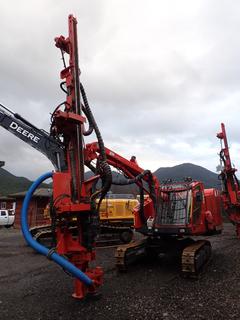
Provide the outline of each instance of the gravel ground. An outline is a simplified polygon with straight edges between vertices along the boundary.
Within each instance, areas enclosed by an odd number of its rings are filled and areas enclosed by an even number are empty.
[[[125,274],[118,274],[114,268],[114,248],[97,249],[97,263],[105,268],[105,282],[101,290],[102,295],[100,299],[95,301],[79,301],[71,298],[73,280],[58,267],[58,266],[32,251],[25,243],[19,231],[13,230],[0,229],[0,319],[24,319],[28,320],[43,319],[85,319],[99,320],[118,319],[163,319],[167,320],[174,319],[220,319],[240,319],[240,286],[236,283],[240,278],[240,243],[235,237],[234,227],[226,223],[224,234],[210,238],[213,248],[213,256],[204,275],[197,281],[182,279],[178,274],[178,270],[175,264],[170,261],[152,263],[148,262],[143,262],[130,270]]]

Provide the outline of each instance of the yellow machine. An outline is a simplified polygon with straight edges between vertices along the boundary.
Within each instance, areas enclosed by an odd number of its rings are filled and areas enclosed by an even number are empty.
[[[127,198],[128,195],[124,195],[118,194],[120,195],[113,195],[116,197],[109,197],[105,199],[103,199],[100,208],[100,219],[103,223],[107,221],[112,223],[116,223],[129,222],[132,226],[134,219],[133,210],[138,204],[139,203],[137,199],[131,198]]]
[[[106,198],[102,200],[100,207],[100,219],[101,233],[104,234],[111,233],[119,234],[120,240],[125,243],[127,243],[131,241],[133,235],[132,228],[134,224],[134,220],[133,209],[139,204],[138,200],[133,197],[133,195],[125,194],[108,194]]]
[[[134,221],[133,209],[139,204],[139,201],[130,194],[109,194],[106,198],[102,200],[100,207],[100,221],[105,223],[106,222],[117,224],[123,223],[124,225],[129,224],[127,225],[132,226]],[[49,204],[45,207],[43,215],[45,219],[50,218],[50,209]]]
[[[109,242],[117,238],[125,243],[129,243],[132,239],[133,235],[133,230],[134,220],[133,209],[140,203],[133,195],[129,194],[113,194],[109,193],[102,201],[100,207],[100,233],[99,242],[106,242],[106,240],[101,240],[102,236],[107,236]],[[52,234],[52,231],[50,227],[50,208],[48,204],[44,211],[44,217],[46,220],[46,225],[36,226],[31,228],[31,232],[34,237],[40,241],[40,238],[46,238]]]

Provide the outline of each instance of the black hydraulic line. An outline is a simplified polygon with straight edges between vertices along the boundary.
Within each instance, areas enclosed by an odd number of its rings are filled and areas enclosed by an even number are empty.
[[[68,91],[64,88],[64,86],[66,83],[66,81],[64,81],[60,83],[60,87],[62,91],[68,95]]]
[[[157,209],[157,196],[155,190],[154,181],[153,183],[153,178],[152,174],[150,170],[144,170],[143,172],[134,178],[132,179],[126,179],[123,181],[118,181],[120,182],[114,181],[113,180],[112,184],[117,185],[126,185],[135,184],[140,181],[147,175],[148,175],[148,179],[146,182],[148,183],[149,189],[149,195],[153,202],[156,211]]]
[[[146,224],[146,218],[144,214],[144,191],[142,187],[139,187],[140,201],[140,208],[139,212],[141,221],[145,226]]]
[[[144,178],[144,176],[151,174],[151,171],[149,170],[144,170],[143,172],[134,178],[130,179],[126,179],[123,181],[118,181],[120,182],[114,181],[112,182],[113,184],[118,185],[128,185],[136,183],[142,179]]]
[[[100,198],[99,199],[97,207],[97,211],[99,212],[100,206],[102,201],[109,190],[111,186],[112,182],[112,174],[111,169],[107,162],[105,161],[99,161],[98,169],[96,171],[97,174],[101,174],[100,175],[102,182],[102,188],[94,194],[93,194],[91,198],[94,199],[100,194],[101,194]]]
[[[54,110],[51,115],[51,119],[49,120],[51,120],[50,131],[50,135],[55,139],[60,142],[61,142],[59,138],[58,134],[55,134],[57,133],[53,131],[54,125],[55,127],[54,116],[55,114],[61,106],[65,105],[65,109],[66,111],[66,106],[67,106],[71,107],[69,103],[67,101],[63,101],[65,102],[60,103]]]
[[[60,50],[61,50],[62,59],[65,70],[66,68],[66,64],[64,56],[64,52],[61,48]]]
[[[88,120],[89,126],[88,130],[84,131],[83,134],[84,136],[88,136],[91,135],[94,129],[94,128],[91,122],[91,118],[84,105],[82,103],[82,109]]]
[[[220,158],[224,164],[225,166],[226,160],[225,159],[223,150],[221,150],[220,155],[219,153]]]
[[[227,182],[226,173],[222,171],[218,177],[219,178],[223,181],[225,186],[225,190],[227,190]],[[224,165],[225,167],[226,161],[224,155],[224,153],[222,149],[219,155],[220,157],[220,158]],[[239,189],[240,189],[240,184],[238,178],[237,178],[235,173],[233,173],[233,178],[235,182],[236,180],[236,183]]]
[[[240,188],[240,184],[238,178],[237,178],[235,173],[234,172],[234,177],[237,184],[238,188]]]
[[[86,166],[95,174],[96,174],[96,168],[90,163],[85,163]]]
[[[66,105],[68,103],[65,101],[63,102],[56,106],[56,107],[52,113],[51,116],[51,122],[53,119],[53,117],[55,113],[62,105]]]
[[[149,175],[149,179],[148,183],[150,192],[149,195],[152,201],[153,201],[153,205],[155,209],[155,213],[156,212],[158,211],[158,207],[157,196],[154,183],[153,180],[153,176],[151,175],[153,174]]]
[[[80,85],[80,89],[84,104],[85,107],[85,111],[88,116],[88,120],[90,124],[94,129],[98,141],[100,157],[96,172],[100,174],[103,183],[100,193],[101,191],[101,196],[99,200],[98,206],[98,210],[99,209],[101,202],[109,190],[111,186],[112,182],[112,174],[111,169],[107,161],[104,144],[100,131],[93,115],[90,107],[88,103],[88,100],[83,86],[81,82]]]
[[[99,146],[100,154],[102,158],[101,160],[104,161],[108,160],[107,159],[105,151],[104,143],[99,129],[97,124],[93,115],[90,107],[88,103],[88,100],[86,95],[85,90],[81,82],[80,85],[80,89],[82,96],[86,112],[87,112],[91,124],[94,128],[97,138]]]

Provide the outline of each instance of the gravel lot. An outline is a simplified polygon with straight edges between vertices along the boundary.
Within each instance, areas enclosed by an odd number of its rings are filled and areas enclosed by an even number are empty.
[[[73,280],[57,266],[43,257],[33,252],[25,243],[20,232],[15,230],[0,229],[0,319],[30,319],[50,319],[54,320],[61,319],[142,319],[163,319],[167,320],[174,319],[240,319],[240,286],[237,282],[240,278],[240,242],[235,237],[234,227],[226,223],[224,233],[220,236],[211,237],[213,249],[213,256],[205,274],[197,281],[182,279],[178,274],[177,267],[170,261],[150,263],[144,262],[134,267],[126,274],[117,274],[114,268],[113,248],[98,248],[97,253],[97,263],[105,268],[105,283],[101,290],[102,298],[96,301],[79,301],[71,298]]]

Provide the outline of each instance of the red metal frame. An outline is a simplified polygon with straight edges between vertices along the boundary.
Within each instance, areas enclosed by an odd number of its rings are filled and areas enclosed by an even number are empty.
[[[64,111],[57,108],[53,114],[53,124],[51,130],[52,134],[60,138],[65,147],[66,169],[62,172],[56,172],[53,176],[53,204],[57,221],[56,233],[57,245],[56,249],[58,253],[64,255],[76,266],[88,275],[93,281],[93,286],[88,288],[78,280],[75,280],[74,298],[83,299],[87,293],[94,293],[103,282],[103,271],[99,266],[90,270],[89,265],[95,258],[95,246],[92,226],[89,222],[96,211],[92,190],[93,185],[99,177],[98,170],[103,170],[103,154],[100,150],[98,143],[94,142],[85,146],[83,137],[85,118],[82,114],[82,107],[80,93],[80,72],[78,62],[77,27],[77,20],[70,14],[69,19],[69,34],[67,38],[61,36],[55,39],[57,47],[61,49],[62,53],[69,55],[69,65],[62,70],[60,76],[65,82],[67,96]],[[149,196],[144,201],[142,211],[141,204],[135,211],[135,228],[144,234],[148,235],[157,236],[169,227],[171,235],[181,233],[182,225],[178,226],[178,231],[170,226],[162,225],[157,226],[157,230],[149,230],[146,222],[156,217],[160,201],[167,201],[168,197],[167,190],[160,186],[157,178],[148,170],[144,170],[138,165],[135,156],[128,160],[105,147],[105,153],[107,164],[121,170],[128,179],[133,179]],[[186,227],[187,235],[198,235],[221,228],[221,218],[218,206],[220,200],[214,189],[208,193],[200,182],[192,182],[191,187],[193,195],[197,192],[201,192],[203,196],[201,207],[196,220],[192,218]],[[99,165],[94,177],[86,181],[84,177],[84,165],[91,165],[92,160],[97,160]],[[77,233],[72,231],[73,217],[77,228]],[[149,190],[143,186],[142,180],[148,183]],[[231,173],[236,171],[229,169]]]
[[[201,235],[206,233],[215,231],[218,232],[222,229],[222,222],[220,206],[221,200],[218,190],[214,189],[205,189],[202,183],[198,181],[192,181],[188,183],[187,188],[191,189],[193,194],[193,206],[195,205],[197,192],[200,192],[202,196],[201,206],[199,212],[192,217],[187,225],[155,225],[156,229],[155,235],[161,234],[168,230],[170,234],[177,234],[182,235],[186,234],[191,235]],[[115,152],[105,147],[106,154],[108,163],[112,166],[120,170],[129,178],[134,178],[144,171],[137,163],[135,157],[130,160],[124,158]],[[162,201],[167,201],[169,192],[172,192],[174,183],[170,183],[167,188],[166,186],[160,186],[158,179],[154,175],[152,176],[155,193],[157,197],[157,204]],[[149,195],[144,201],[144,215],[146,220],[155,218],[157,213],[157,207],[153,205],[153,201]],[[85,153],[85,159],[90,162],[93,160],[98,158],[99,147],[97,142],[86,144]],[[151,233],[148,229],[144,228],[144,224],[140,215],[140,210],[139,206],[134,211],[135,216],[134,225],[135,229],[147,235]],[[174,192],[181,192],[181,188],[176,188]],[[148,182],[149,175],[147,175],[143,179]],[[146,194],[150,195],[149,190],[144,189]]]
[[[227,213],[229,218],[232,223],[236,224],[236,232],[239,239],[240,237],[240,188],[238,180],[235,174],[235,172],[238,170],[232,167],[229,149],[225,126],[222,122],[221,125],[221,132],[218,133],[217,136],[223,143],[221,147],[220,154],[220,160],[223,167],[221,171],[220,176],[223,182],[223,188],[221,196],[222,198],[224,208]]]
[[[88,289],[82,282],[76,279],[73,297],[80,299],[84,298],[87,293],[94,293],[97,287],[101,285],[103,280],[103,270],[99,267],[90,269],[89,264],[95,257],[95,246],[94,242],[88,243],[86,233],[91,231],[88,222],[91,216],[93,209],[91,199],[91,187],[97,176],[87,181],[84,181],[83,134],[83,126],[86,119],[82,115],[80,96],[80,83],[79,79],[80,73],[78,62],[77,29],[77,20],[70,14],[68,23],[69,27],[69,34],[68,38],[61,36],[55,39],[56,45],[64,53],[69,55],[69,66],[65,67],[60,73],[60,77],[64,80],[67,93],[64,111],[56,110],[53,115],[53,126],[52,131],[61,136],[66,149],[66,155],[67,169],[63,172],[56,172],[53,176],[53,200],[57,221],[56,233],[57,243],[56,249],[58,253],[64,255],[76,266],[88,275],[93,281],[94,285]],[[77,234],[72,231],[71,226],[74,217],[77,225]]]
[[[105,147],[106,156],[107,158],[107,162],[112,166],[121,171],[125,174],[130,178],[134,178],[141,173],[145,170],[139,166],[136,160],[136,157],[132,157],[129,161],[115,152]],[[93,142],[86,145],[85,152],[85,156],[86,162],[90,162],[93,160],[97,159],[99,156],[99,147],[97,142]],[[153,175],[153,180],[156,192],[158,192],[159,188],[159,182],[157,178]],[[146,189],[144,191],[148,192]]]

